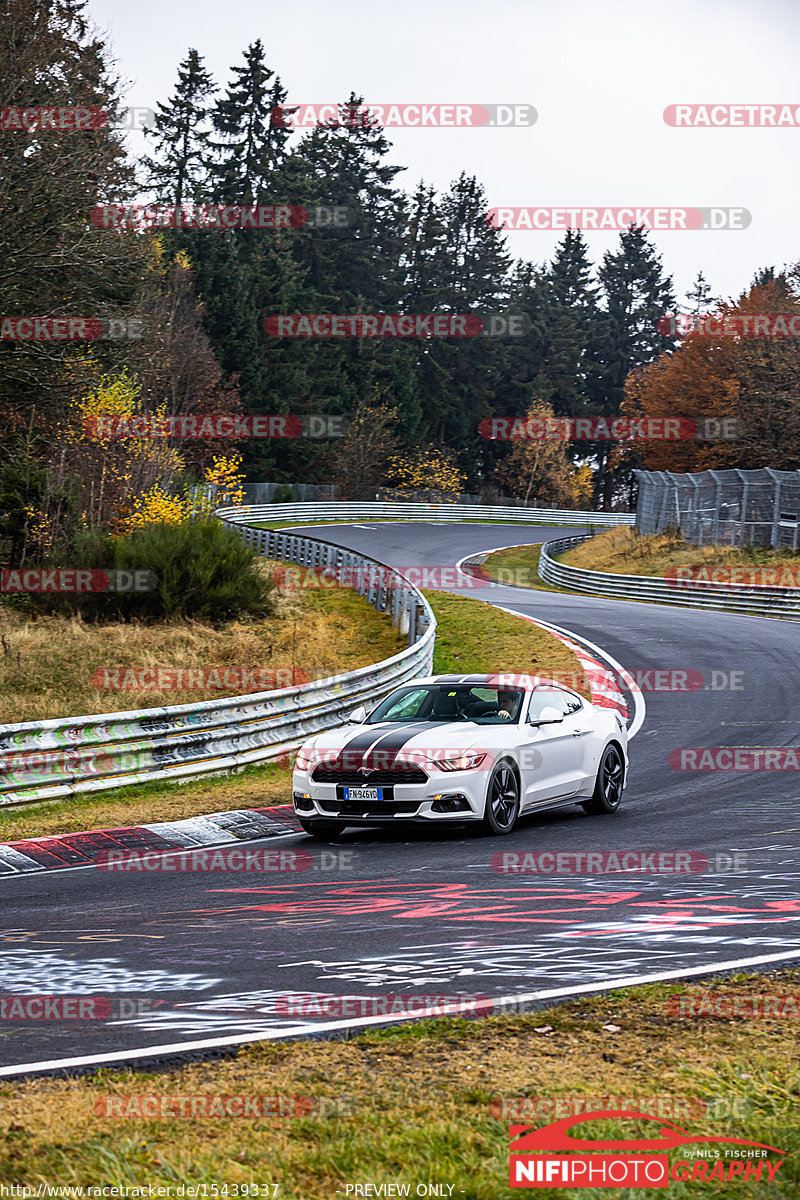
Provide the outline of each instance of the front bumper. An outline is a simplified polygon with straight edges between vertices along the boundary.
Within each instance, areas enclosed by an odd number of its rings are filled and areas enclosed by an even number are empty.
[[[428,822],[449,822],[479,821],[483,818],[488,780],[488,771],[479,769],[449,772],[431,771],[425,783],[395,783],[382,786],[386,798],[382,800],[362,801],[345,800],[341,794],[345,785],[312,780],[310,772],[293,771],[293,804],[295,813],[304,820],[335,819],[351,824],[395,823],[399,821]],[[368,781],[356,779],[346,786],[359,787],[371,786]]]

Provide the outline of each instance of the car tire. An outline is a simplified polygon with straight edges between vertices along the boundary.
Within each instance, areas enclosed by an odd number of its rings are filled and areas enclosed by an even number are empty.
[[[595,815],[615,813],[618,809],[621,801],[624,778],[624,763],[619,749],[613,744],[606,747],[599,766],[592,798],[580,804],[585,812]]]
[[[511,763],[504,759],[493,768],[488,784],[482,828],[485,833],[497,836],[507,835],[513,831],[518,819],[520,807],[520,787],[519,780]]]
[[[342,834],[345,828],[345,823],[340,821],[326,820],[308,820],[298,817],[299,822],[305,832],[316,839],[322,841],[334,841]]]

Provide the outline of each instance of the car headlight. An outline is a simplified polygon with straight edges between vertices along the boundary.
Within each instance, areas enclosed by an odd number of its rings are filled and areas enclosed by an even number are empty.
[[[315,764],[319,757],[318,753],[314,750],[313,745],[309,743],[303,746],[298,750],[295,762],[295,768],[301,771],[307,771]]]
[[[475,753],[466,753],[453,757],[444,759],[434,760],[432,765],[436,768],[443,771],[449,771],[468,770],[477,768],[483,761],[486,757],[485,751]]]

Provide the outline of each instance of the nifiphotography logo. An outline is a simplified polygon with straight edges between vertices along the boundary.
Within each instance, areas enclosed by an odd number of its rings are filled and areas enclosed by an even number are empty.
[[[552,1188],[571,1187],[594,1188],[624,1187],[633,1188],[667,1188],[671,1182],[697,1182],[772,1181],[785,1161],[786,1152],[768,1145],[736,1138],[695,1136],[674,1124],[638,1112],[603,1110],[573,1115],[539,1128],[519,1124],[510,1126],[510,1186],[515,1187]],[[619,1120],[649,1122],[650,1137],[602,1139],[570,1136],[571,1126],[594,1121]],[[677,1151],[676,1160],[670,1163],[669,1151]],[[782,1156],[775,1162],[770,1155]]]

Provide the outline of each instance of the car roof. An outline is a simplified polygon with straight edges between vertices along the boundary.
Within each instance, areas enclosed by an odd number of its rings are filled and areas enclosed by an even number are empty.
[[[463,684],[473,686],[486,686],[509,690],[518,689],[526,691],[532,691],[540,687],[553,687],[579,696],[575,690],[560,682],[544,676],[526,675],[503,671],[490,673],[460,675],[452,674],[432,676],[408,681],[404,686],[418,684]]]

